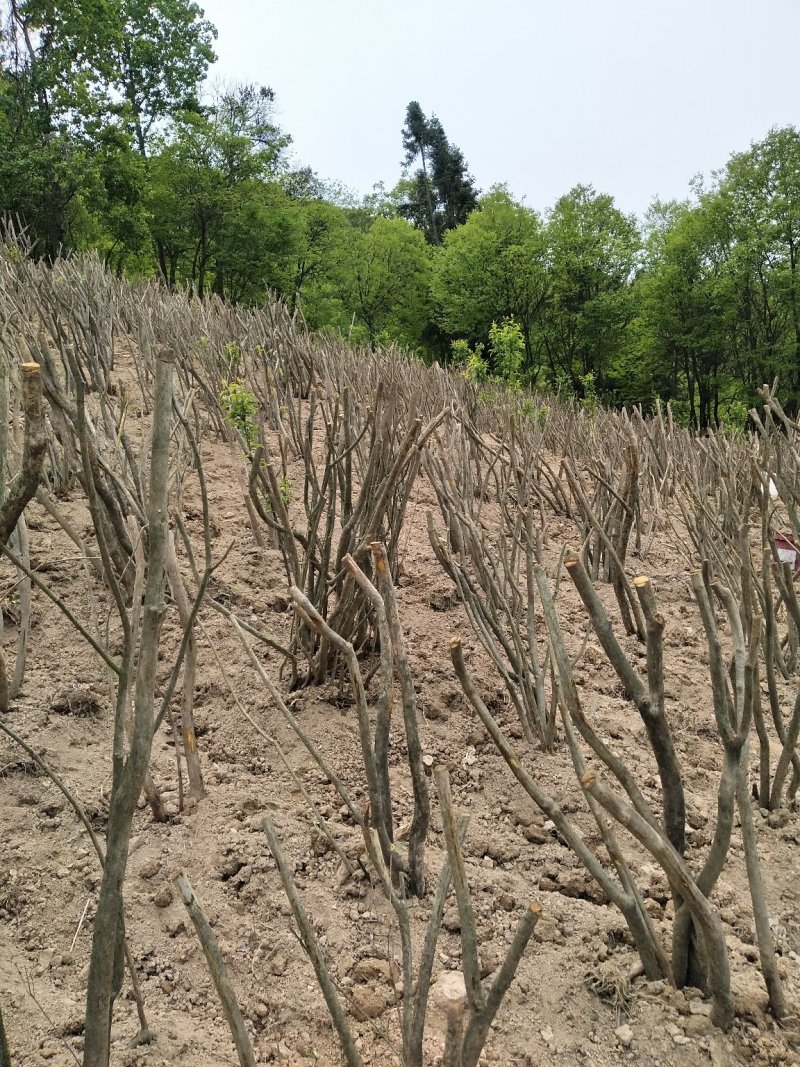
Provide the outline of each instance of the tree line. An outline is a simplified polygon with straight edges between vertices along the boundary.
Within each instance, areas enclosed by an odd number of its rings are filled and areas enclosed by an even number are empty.
[[[276,124],[274,90],[249,83],[209,92],[205,80],[213,63],[216,32],[197,4],[183,0],[0,0],[0,212],[24,224],[37,257],[94,249],[116,273],[159,276],[167,287],[184,286],[192,296],[254,304],[276,293],[314,330],[334,330],[356,343],[406,345],[427,359],[458,362],[475,379],[498,377],[524,387],[567,390],[587,402],[651,406],[669,399],[675,415],[697,428],[743,420],[759,386],[779,376],[782,396],[793,412],[800,406],[800,130],[773,129],[706,181],[694,180],[684,201],[654,202],[643,220],[625,213],[590,185],[576,186],[543,213],[518,200],[502,185],[479,193],[460,149],[449,141],[441,121],[411,101],[402,131],[403,171],[397,186],[361,197],[291,161],[291,137]]]

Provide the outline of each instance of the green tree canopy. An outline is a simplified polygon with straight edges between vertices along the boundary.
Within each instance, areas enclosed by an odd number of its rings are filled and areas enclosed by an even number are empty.
[[[566,376],[579,390],[582,377],[593,374],[600,392],[608,386],[613,363],[627,344],[627,330],[634,317],[633,281],[641,250],[641,239],[635,218],[624,214],[615,206],[611,196],[597,193],[591,186],[577,186],[556,203],[548,218],[546,233],[549,284],[548,296],[542,319],[541,337],[553,377]]]
[[[407,106],[406,121],[402,133],[404,152],[404,163],[408,176],[400,187],[401,201],[398,207],[399,212],[421,230],[430,244],[439,245],[445,232],[464,223],[470,213],[477,205],[477,194],[462,152],[448,141],[441,123],[435,115],[428,120],[417,101],[413,101]],[[411,169],[418,160],[421,166],[415,172]]]
[[[450,333],[463,337],[473,344],[488,344],[491,325],[497,319],[512,318],[519,324],[525,345],[525,372],[532,381],[536,380],[541,355],[538,337],[540,318],[548,292],[545,237],[540,217],[533,211],[514,201],[504,188],[498,186],[480,199],[478,207],[463,225],[447,233],[442,250],[435,257],[432,279],[432,290],[439,324]]]
[[[122,93],[134,131],[136,144],[141,154],[146,154],[149,139],[158,125],[180,111],[198,108],[199,90],[209,67],[216,59],[212,43],[217,35],[216,29],[204,18],[202,9],[195,3],[184,0],[115,0],[122,29],[115,53],[116,81],[115,90]]]
[[[253,299],[254,292],[262,296],[274,282],[275,260],[281,238],[287,246],[293,242],[298,228],[286,192],[274,185],[290,140],[272,120],[274,96],[270,89],[243,84],[218,95],[213,105],[202,113],[191,111],[180,113],[169,136],[151,160],[152,185],[150,203],[153,236],[162,277],[170,284],[188,279],[202,298],[211,282],[214,292],[236,299]],[[249,268],[253,274],[247,282],[244,275]]]
[[[666,210],[667,224],[653,233],[648,244],[647,270],[640,283],[642,310],[654,345],[650,356],[658,366],[669,369],[672,395],[679,399],[684,389],[691,423],[703,429],[718,417],[720,393],[730,353],[730,343],[735,315],[727,266],[730,244],[724,202],[713,196],[705,196],[695,204],[670,205]]]
[[[383,341],[393,341],[415,348],[419,345],[430,317],[430,252],[421,233],[402,219],[377,217],[365,234],[352,228],[339,245],[334,284],[340,301],[343,315],[351,323],[340,322],[346,332],[355,339],[362,337],[373,345]]]
[[[28,225],[37,250],[52,257],[61,248],[75,247],[98,233],[97,221],[122,191],[121,207],[136,214],[135,224],[125,236],[119,209],[112,211],[110,234],[97,237],[102,245],[118,246],[121,240],[141,242],[141,211],[148,174],[126,158],[132,145],[144,156],[149,136],[180,107],[196,107],[200,84],[214,55],[211,45],[216,32],[196,4],[182,0],[86,0],[5,0],[0,56],[0,210],[16,214]],[[86,214],[94,215],[94,224],[85,228]],[[111,173],[118,163],[120,175]]]
[[[728,265],[738,314],[738,326],[731,350],[738,376],[762,384],[778,375],[795,401],[800,398],[800,131],[791,127],[771,130],[765,139],[752,145],[750,150],[732,156],[715,190],[729,223],[732,249]]]

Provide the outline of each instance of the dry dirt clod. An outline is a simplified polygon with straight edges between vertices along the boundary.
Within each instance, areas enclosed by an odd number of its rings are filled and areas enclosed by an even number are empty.
[[[152,898],[155,906],[161,909],[167,908],[172,904],[174,897],[173,890],[169,884],[165,883],[157,888]]]
[[[95,717],[100,715],[102,709],[99,697],[95,693],[87,689],[77,688],[65,690],[57,696],[51,705],[51,710],[61,715],[73,715],[77,717]]]
[[[387,988],[370,985],[356,985],[352,991],[352,1004],[356,1017],[363,1019],[373,1019],[379,1017],[387,1009],[394,999],[393,991]]]
[[[556,920],[551,916],[546,913],[538,921],[534,934],[534,941],[541,943],[545,943],[564,944],[564,938]]]
[[[623,1024],[614,1031],[616,1038],[622,1046],[626,1048],[630,1047],[634,1039],[634,1033],[629,1024]]]
[[[278,977],[284,975],[288,966],[288,960],[285,954],[279,952],[271,959],[268,965],[268,970],[271,975]]]
[[[158,860],[152,859],[143,864],[138,873],[140,878],[147,880],[154,878],[161,871],[161,864]]]
[[[393,961],[377,958],[367,958],[357,962],[350,972],[354,981],[361,983],[371,983],[383,981],[393,984],[398,980],[400,973],[398,966]]]

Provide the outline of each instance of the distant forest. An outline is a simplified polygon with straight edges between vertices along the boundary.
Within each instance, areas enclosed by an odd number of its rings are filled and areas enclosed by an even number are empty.
[[[800,130],[775,127],[708,179],[693,181],[683,202],[654,202],[642,221],[617,209],[611,195],[580,184],[543,212],[516,200],[503,185],[477,190],[462,151],[451,143],[440,120],[413,100],[397,121],[402,177],[391,191],[380,185],[363,199],[290,160],[291,135],[275,123],[275,94],[269,86],[239,85],[212,94],[206,87],[217,32],[196,4],[177,0],[0,0],[0,213],[25,227],[35,256],[95,250],[111,270],[134,277],[158,276],[166,287],[185,287],[189,296],[255,304],[275,293],[314,330],[336,331],[356,344],[408,346],[426,360],[453,361],[475,380],[501,378],[513,386],[570,392],[583,402],[652,406],[670,400],[675,418],[701,429],[723,422],[742,425],[759,387],[779,376],[781,397],[793,413],[800,407]]]

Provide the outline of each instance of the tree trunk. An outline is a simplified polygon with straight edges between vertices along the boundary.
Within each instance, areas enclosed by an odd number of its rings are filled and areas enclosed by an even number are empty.
[[[2,1012],[0,1007],[0,1067],[11,1067],[11,1062]]]
[[[421,146],[420,151],[425,188],[431,231],[431,243],[437,245],[441,243],[437,228],[430,181],[427,170],[427,164],[424,147]]]
[[[121,981],[123,921],[123,887],[134,813],[149,764],[153,729],[153,707],[158,657],[158,638],[165,605],[163,591],[167,545],[167,510],[172,392],[172,361],[161,354],[156,360],[150,482],[148,508],[149,554],[134,701],[134,731],[129,753],[111,800],[107,833],[107,852],[94,928],[86,1004],[86,1022],[83,1067],[109,1067],[110,1034],[113,1003]]]

